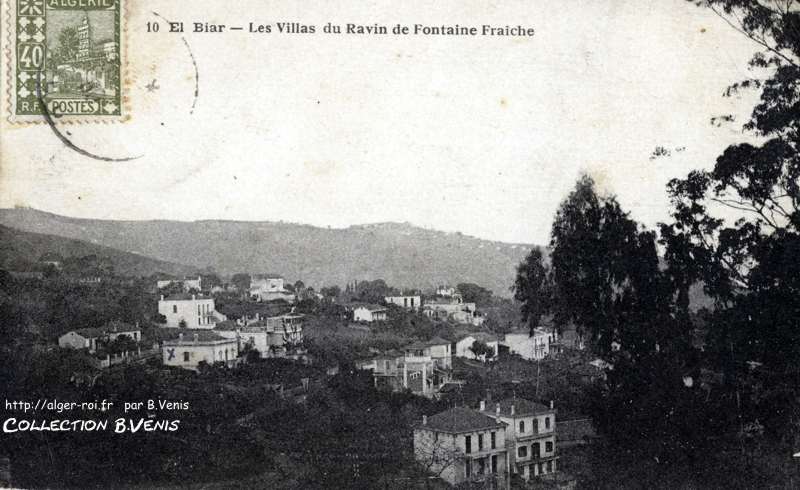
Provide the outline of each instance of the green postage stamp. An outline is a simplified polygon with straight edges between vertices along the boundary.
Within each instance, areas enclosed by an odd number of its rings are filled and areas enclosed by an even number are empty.
[[[122,30],[124,10],[123,0],[5,0],[9,7],[10,24],[13,22],[9,69],[11,121],[16,122],[42,122],[49,116],[55,121],[61,120],[78,122],[120,120],[126,117],[123,74],[124,60],[124,36]]]

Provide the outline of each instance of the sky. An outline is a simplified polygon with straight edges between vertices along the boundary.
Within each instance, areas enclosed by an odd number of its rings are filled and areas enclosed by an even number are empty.
[[[756,47],[711,12],[683,0],[575,0],[556,2],[451,0],[373,1],[340,3],[243,0],[234,4],[200,0],[191,3],[158,1],[129,4],[126,41],[130,120],[122,123],[61,125],[77,146],[108,157],[138,157],[126,163],[91,160],[65,147],[45,125],[12,126],[4,121],[0,135],[0,207],[27,206],[69,216],[108,219],[214,219],[284,221],[334,227],[393,221],[509,242],[547,243],[553,213],[582,172],[592,176],[604,192],[615,194],[632,216],[649,226],[668,219],[667,180],[709,166],[727,145],[744,139],[741,129],[757,94],[723,98],[727,85],[749,76],[747,62]],[[325,23],[521,25],[536,29],[533,38],[385,36],[331,36],[319,32]],[[164,20],[219,23],[246,27],[244,32],[167,34]],[[316,35],[250,34],[247,25],[281,22],[316,24]],[[719,128],[709,124],[710,117],[734,113],[737,122]],[[671,150],[670,157],[649,158],[657,145]],[[159,33],[146,33],[147,22],[161,22]],[[196,65],[199,94],[194,98]]]

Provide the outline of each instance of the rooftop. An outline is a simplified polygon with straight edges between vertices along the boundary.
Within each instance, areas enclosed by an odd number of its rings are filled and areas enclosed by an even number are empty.
[[[505,423],[497,421],[495,418],[480,412],[476,410],[465,407],[455,407],[427,418],[427,423],[417,424],[414,428],[433,430],[443,432],[456,433],[471,432],[483,430],[498,429],[506,427]]]
[[[183,301],[202,300],[206,300],[213,299],[199,294],[180,293],[178,294],[173,294],[162,298],[161,301]]]
[[[117,333],[136,332],[140,331],[140,328],[120,321],[112,321],[102,327],[96,328],[86,328],[74,330],[74,332],[85,338],[97,338],[110,333]]]
[[[497,406],[500,405],[500,415],[508,417],[512,416],[516,417],[545,414],[546,413],[552,413],[556,411],[542,404],[530,401],[523,398],[508,398],[486,407],[485,413],[496,413]],[[514,413],[512,414],[512,405],[514,408]]]
[[[227,342],[236,342],[235,340],[222,337],[210,330],[200,329],[171,329],[176,331],[171,333],[171,338],[163,342],[164,345],[181,345],[201,343],[217,343],[222,341]]]

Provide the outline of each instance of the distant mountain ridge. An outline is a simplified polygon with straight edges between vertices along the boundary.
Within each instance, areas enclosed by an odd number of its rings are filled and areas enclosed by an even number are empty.
[[[0,268],[13,271],[20,270],[25,270],[27,266],[38,263],[39,259],[46,254],[55,254],[64,258],[74,258],[95,255],[100,258],[107,258],[113,263],[115,272],[126,276],[148,276],[157,272],[161,272],[173,275],[182,275],[195,274],[199,271],[194,267],[171,263],[77,240],[51,235],[26,232],[0,225]]]
[[[534,245],[498,242],[452,233],[430,230],[403,223],[382,223],[335,229],[279,222],[267,222],[209,220],[188,222],[163,220],[141,221],[124,221],[70,218],[29,208],[0,209],[0,224],[27,232],[49,234],[87,242],[175,264],[183,264],[200,269],[211,266],[220,274],[278,272],[293,281],[299,279],[312,286],[344,285],[350,281],[382,278],[395,287],[434,287],[440,284],[474,282],[492,290],[499,295],[509,297],[517,267]]]

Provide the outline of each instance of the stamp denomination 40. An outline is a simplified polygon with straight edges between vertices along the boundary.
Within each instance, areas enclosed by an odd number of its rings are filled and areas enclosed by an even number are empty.
[[[124,40],[122,34],[123,0],[5,0],[12,3],[13,41],[10,64],[12,81],[11,103],[12,121],[38,121],[46,114],[52,117],[82,120],[120,118],[123,114],[122,44]]]

